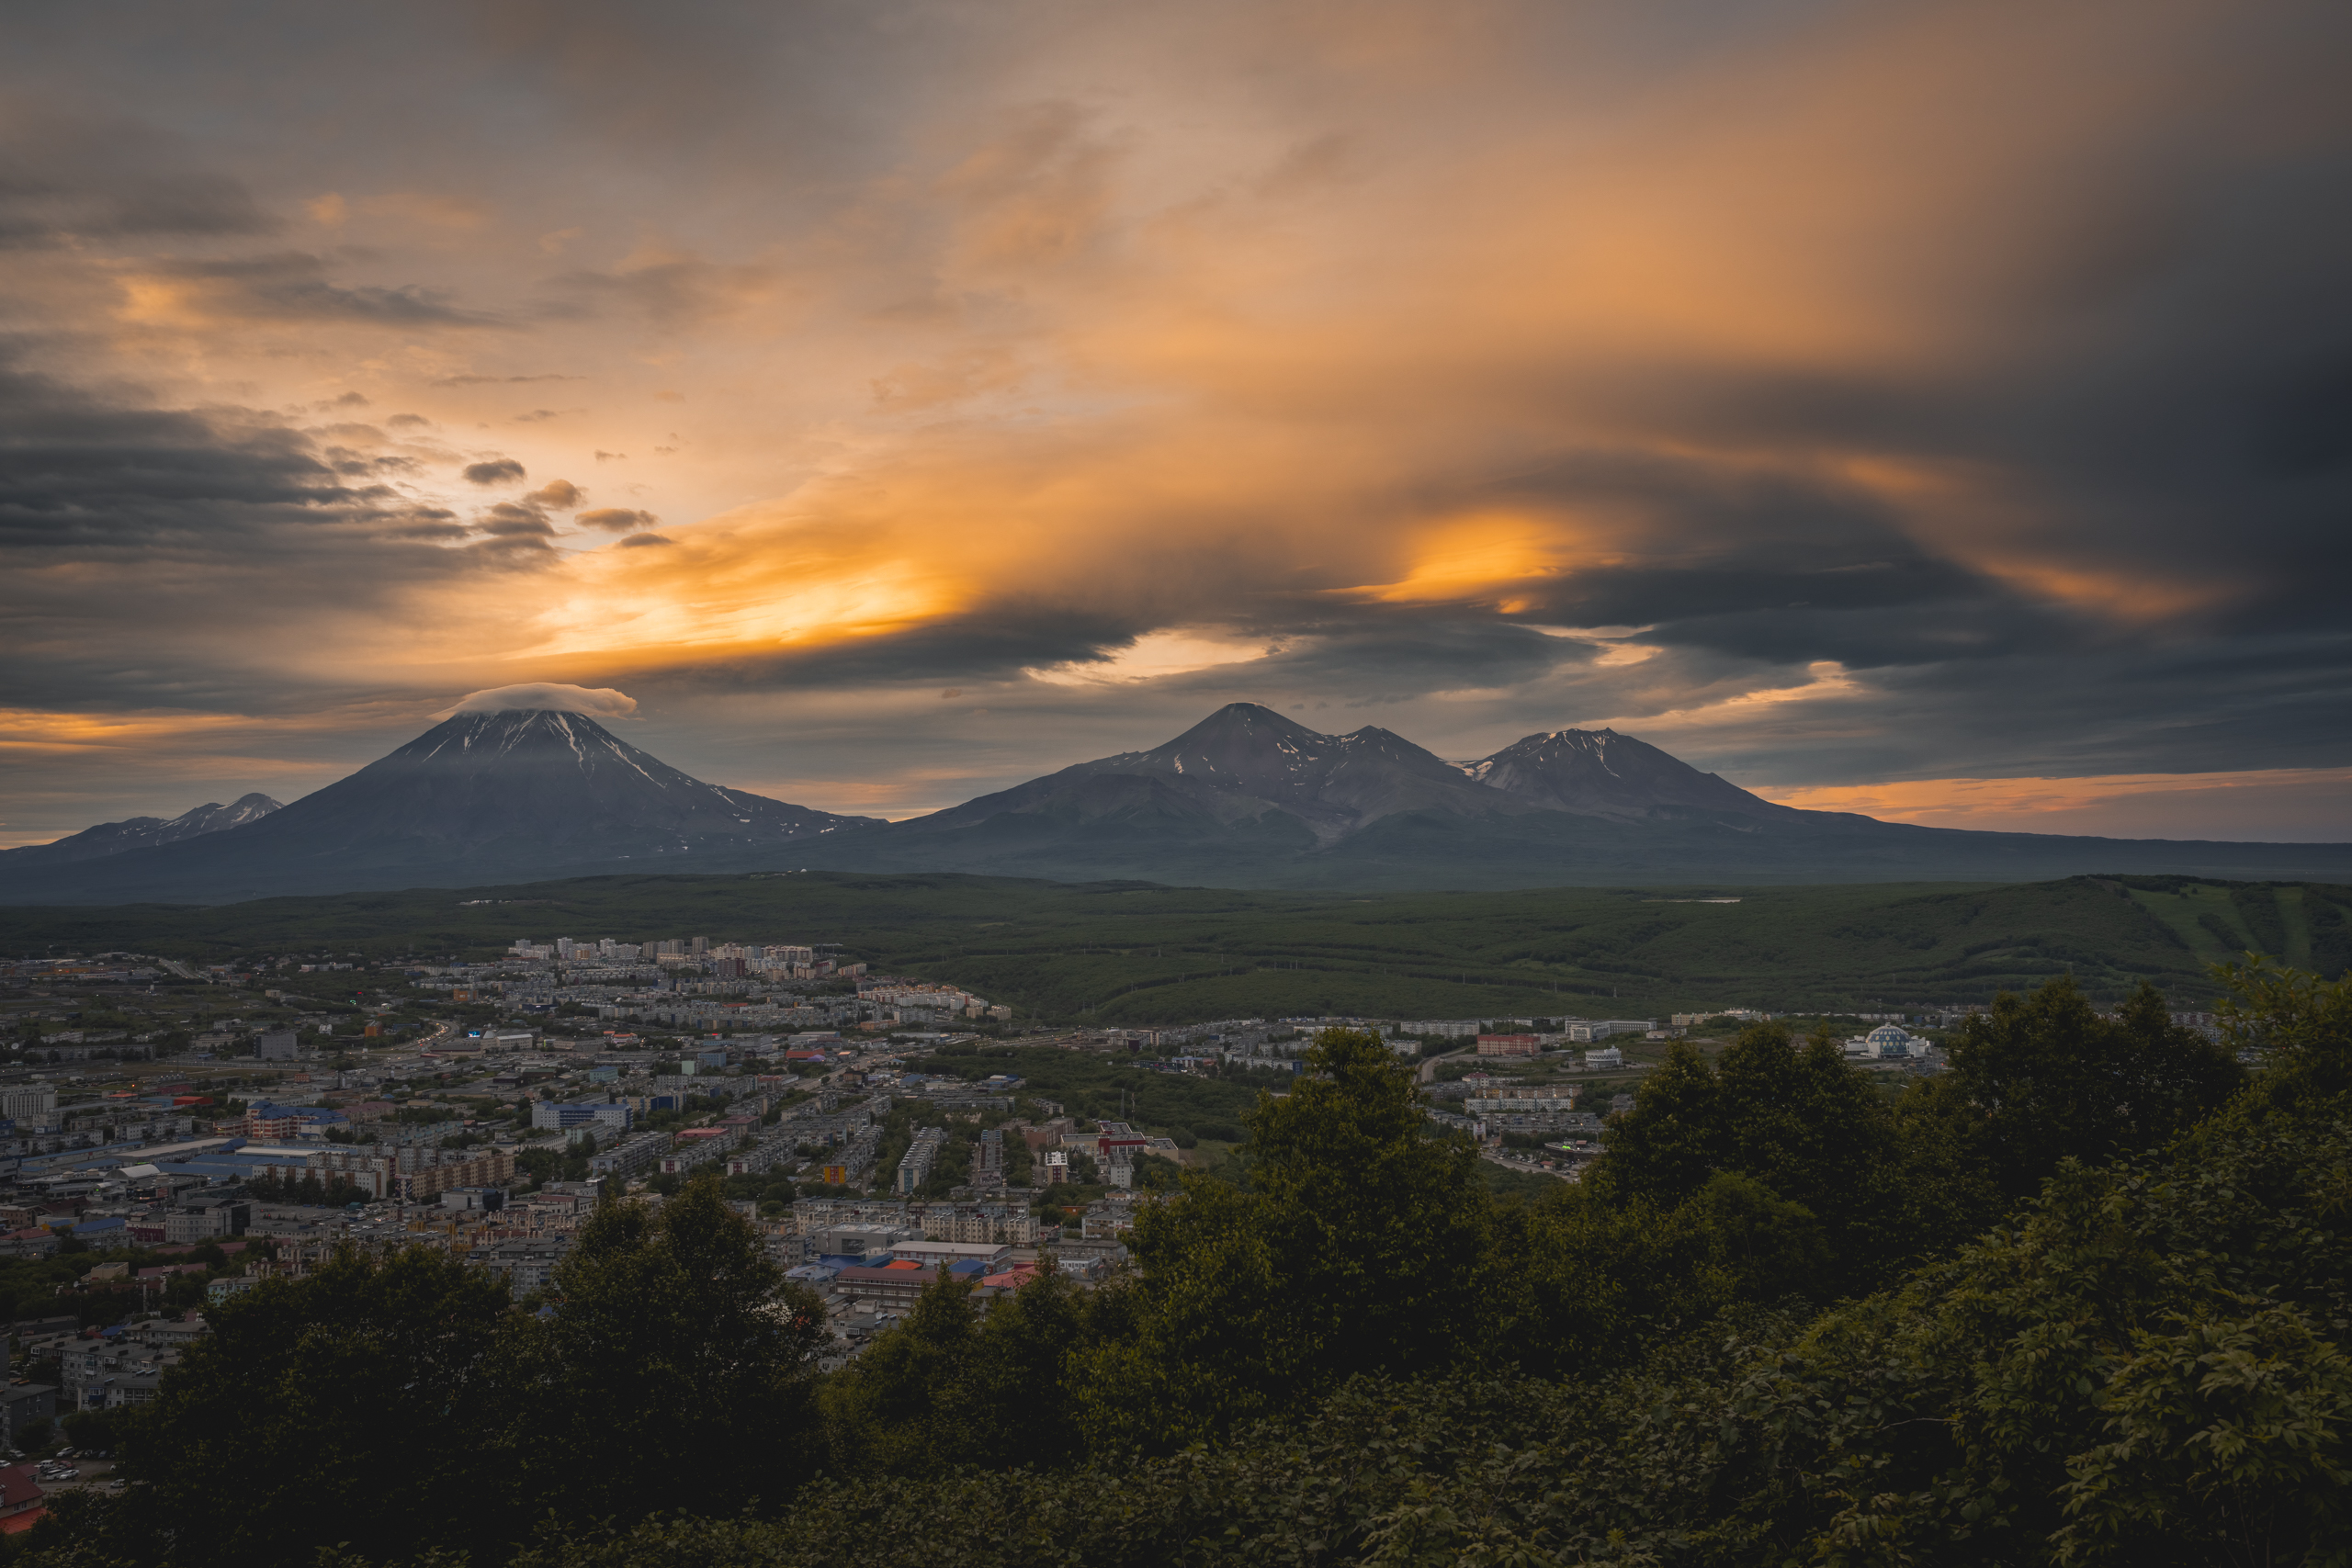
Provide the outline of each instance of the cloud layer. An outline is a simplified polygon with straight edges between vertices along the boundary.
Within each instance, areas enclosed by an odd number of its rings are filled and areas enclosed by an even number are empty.
[[[626,694],[610,688],[592,690],[573,685],[543,682],[514,685],[469,694],[447,711],[450,715],[517,711],[555,711],[600,717],[626,716],[635,712],[639,704]]]
[[[981,16],[899,0],[778,8],[498,0],[313,19],[265,5],[233,40],[181,6],[139,6],[139,51],[67,11],[28,18],[0,68],[0,588],[14,637],[4,839],[36,838],[240,786],[299,794],[421,729],[454,689],[628,688],[657,752],[706,775],[839,809],[916,810],[1171,733],[1219,701],[1266,700],[1328,729],[1377,721],[1462,756],[1566,725],[1607,723],[1770,791],[1874,791],[1891,816],[2017,810],[2086,830],[2146,811],[2147,791],[2036,782],[2224,773],[2268,783],[2178,791],[2164,820],[2211,836],[2352,837],[2309,780],[2352,764],[2352,626],[2341,601],[2352,500],[2351,112],[2335,80],[2352,19],[2327,5],[1719,4],[1210,4],[1158,12],[1016,1]]]

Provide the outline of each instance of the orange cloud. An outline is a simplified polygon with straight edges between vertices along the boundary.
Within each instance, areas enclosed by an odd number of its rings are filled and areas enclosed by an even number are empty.
[[[2231,773],[2120,774],[2062,778],[1932,779],[1855,785],[1750,786],[1761,797],[1802,809],[1851,812],[1888,820],[1954,829],[2111,836],[2260,838],[2266,818],[2324,824],[2332,819],[2334,836],[2352,840],[2352,769],[2272,769]]]

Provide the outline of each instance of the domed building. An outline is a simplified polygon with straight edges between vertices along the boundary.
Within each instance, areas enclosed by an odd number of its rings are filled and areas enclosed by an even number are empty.
[[[1926,1055],[1928,1043],[1913,1035],[1898,1024],[1880,1024],[1864,1035],[1849,1038],[1845,1043],[1847,1055],[1873,1060],[1914,1057]]]

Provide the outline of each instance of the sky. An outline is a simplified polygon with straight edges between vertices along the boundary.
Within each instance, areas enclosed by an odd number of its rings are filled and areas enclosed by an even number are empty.
[[[1329,733],[1373,723],[1464,760],[1542,730],[1609,725],[1776,800],[1943,825],[2170,837],[2352,840],[2352,12],[2339,4],[1473,0],[1198,0],[1187,6],[890,0],[127,3],[18,9],[0,60],[0,843],[39,842],[105,819],[320,787],[417,734],[471,692],[543,682],[614,693],[616,732],[696,775],[820,808],[901,818],[1177,733],[1227,701],[1261,701]]]

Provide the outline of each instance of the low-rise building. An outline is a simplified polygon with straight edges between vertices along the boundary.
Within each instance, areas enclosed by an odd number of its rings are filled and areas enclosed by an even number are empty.
[[[937,1270],[911,1261],[898,1260],[873,1266],[854,1266],[839,1269],[834,1283],[836,1294],[885,1308],[904,1311],[913,1306],[924,1289],[933,1283]]]
[[[631,1110],[625,1104],[597,1102],[568,1103],[536,1100],[532,1104],[532,1126],[536,1129],[567,1130],[583,1126],[607,1127],[624,1133],[631,1126]]]
[[[891,1250],[893,1259],[913,1262],[927,1268],[977,1262],[993,1268],[1002,1264],[1010,1255],[1011,1247],[1002,1243],[938,1241],[924,1239],[910,1239],[895,1244]]]
[[[165,1241],[174,1244],[199,1243],[208,1239],[244,1235],[251,1221],[251,1205],[243,1199],[225,1196],[198,1196],[187,1199],[164,1219]]]
[[[590,1156],[588,1162],[590,1172],[598,1176],[627,1178],[656,1166],[669,1151],[672,1141],[667,1134],[652,1133],[634,1138]]]
[[[263,1277],[257,1275],[229,1276],[212,1280],[207,1287],[207,1300],[209,1304],[218,1306],[263,1283]]]
[[[20,1436],[34,1423],[52,1418],[57,1413],[57,1387],[46,1384],[24,1383],[0,1387],[0,1441],[10,1447],[18,1447]]]
[[[520,1296],[547,1286],[570,1247],[571,1237],[557,1235],[541,1238],[513,1238],[473,1248],[468,1255],[468,1262],[505,1277],[514,1294]]]
[[[0,1532],[13,1535],[28,1529],[46,1515],[45,1497],[37,1477],[37,1465],[32,1461],[0,1466]]]
[[[1537,1055],[1541,1047],[1540,1037],[1532,1033],[1482,1033],[1476,1036],[1476,1046],[1477,1055],[1484,1056],[1532,1056]]]

